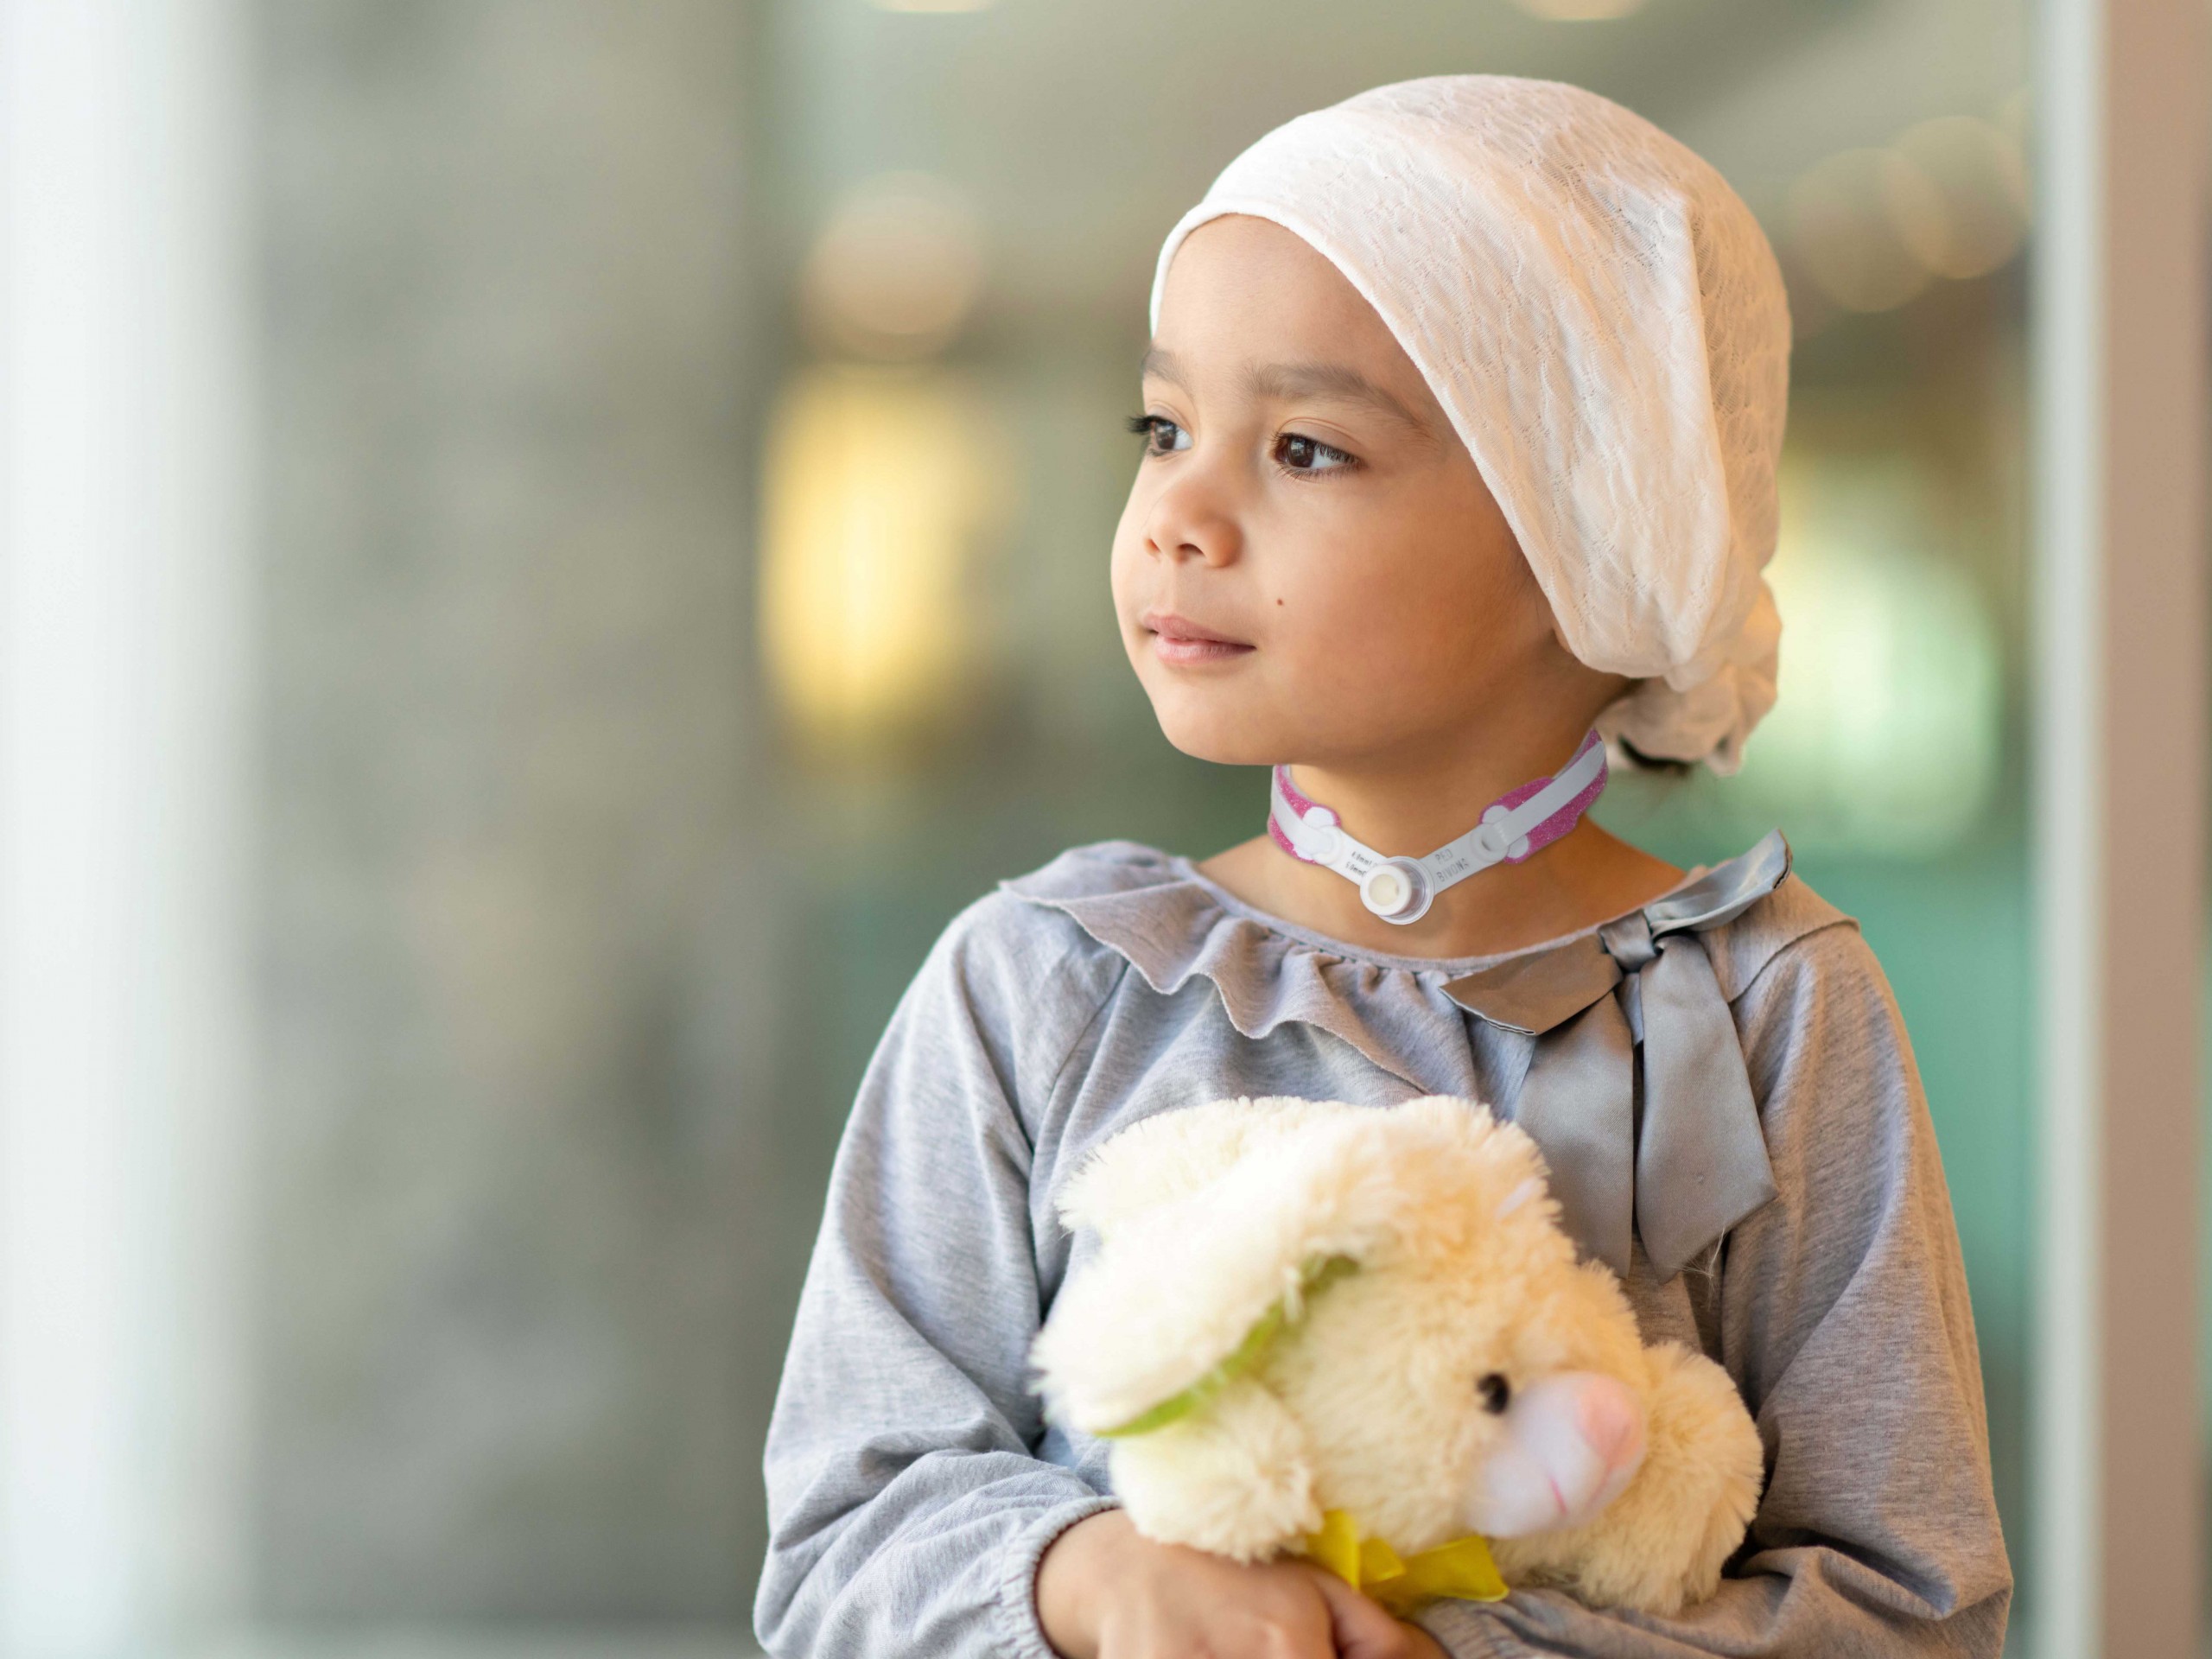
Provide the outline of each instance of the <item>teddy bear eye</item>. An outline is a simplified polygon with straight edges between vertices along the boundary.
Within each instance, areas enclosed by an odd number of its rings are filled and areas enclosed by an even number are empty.
[[[1484,1409],[1494,1414],[1502,1414],[1507,1409],[1511,1395],[1511,1385],[1502,1374],[1492,1372],[1484,1376],[1478,1381],[1477,1389]]]

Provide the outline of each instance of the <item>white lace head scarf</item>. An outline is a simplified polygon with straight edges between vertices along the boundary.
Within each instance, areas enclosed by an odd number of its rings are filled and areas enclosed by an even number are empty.
[[[1382,86],[1287,123],[1236,158],[1166,238],[1152,294],[1154,327],[1171,258],[1191,230],[1219,215],[1246,214],[1281,224],[1331,260],[1379,314],[1440,401],[1516,534],[1570,649],[1586,664],[1639,682],[1599,716],[1600,733],[1643,755],[1737,770],[1745,737],[1774,702],[1779,618],[1762,572],[1776,545],[1776,473],[1785,410],[1789,329],[1784,289],[1772,251],[1749,209],[1709,164],[1645,120],[1596,94],[1566,85],[1497,76],[1447,76]]]

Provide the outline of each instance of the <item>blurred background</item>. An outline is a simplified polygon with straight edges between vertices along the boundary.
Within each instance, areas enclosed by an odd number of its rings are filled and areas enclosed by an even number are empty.
[[[1378,81],[1473,69],[1570,79],[1629,104],[1708,156],[1758,212],[1786,264],[1798,338],[1777,585],[1787,626],[1781,702],[1738,779],[1617,784],[1599,816],[1680,863],[1725,859],[1779,823],[1813,885],[1860,919],[1905,1007],[1942,1141],[1975,1298],[2000,1503],[2022,1548],[2029,1201],[2023,283],[2029,199],[2028,29],[2021,0],[191,0],[7,3],[0,65],[12,561],[0,555],[0,1628],[11,1656],[195,1649],[257,1654],[744,1653],[764,1528],[758,1449],[832,1150],[860,1071],[899,990],[957,908],[1071,842],[1125,836],[1204,855],[1260,826],[1265,776],[1185,761],[1159,737],[1111,629],[1105,553],[1139,443],[1125,432],[1159,239],[1230,156],[1278,121]],[[66,500],[92,503],[43,565],[29,550]]]

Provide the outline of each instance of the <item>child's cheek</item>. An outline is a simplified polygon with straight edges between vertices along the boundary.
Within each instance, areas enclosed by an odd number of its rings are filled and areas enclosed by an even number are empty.
[[[1318,695],[1333,699],[1373,693],[1393,699],[1428,676],[1425,671],[1439,644],[1456,639],[1460,596],[1445,590],[1428,574],[1385,558],[1374,558],[1371,550],[1363,557],[1331,561],[1272,612],[1284,632],[1294,637],[1299,665]]]
[[[1109,552],[1109,578],[1116,624],[1126,647],[1135,653],[1138,616],[1155,598],[1150,559],[1142,544],[1141,505],[1134,493],[1116,529]]]

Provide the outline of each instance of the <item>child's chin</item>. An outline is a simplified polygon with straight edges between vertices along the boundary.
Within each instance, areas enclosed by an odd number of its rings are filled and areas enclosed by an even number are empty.
[[[1194,711],[1164,709],[1154,705],[1163,734],[1175,748],[1191,757],[1222,766],[1270,766],[1281,756],[1253,722],[1228,716],[1227,711]]]

